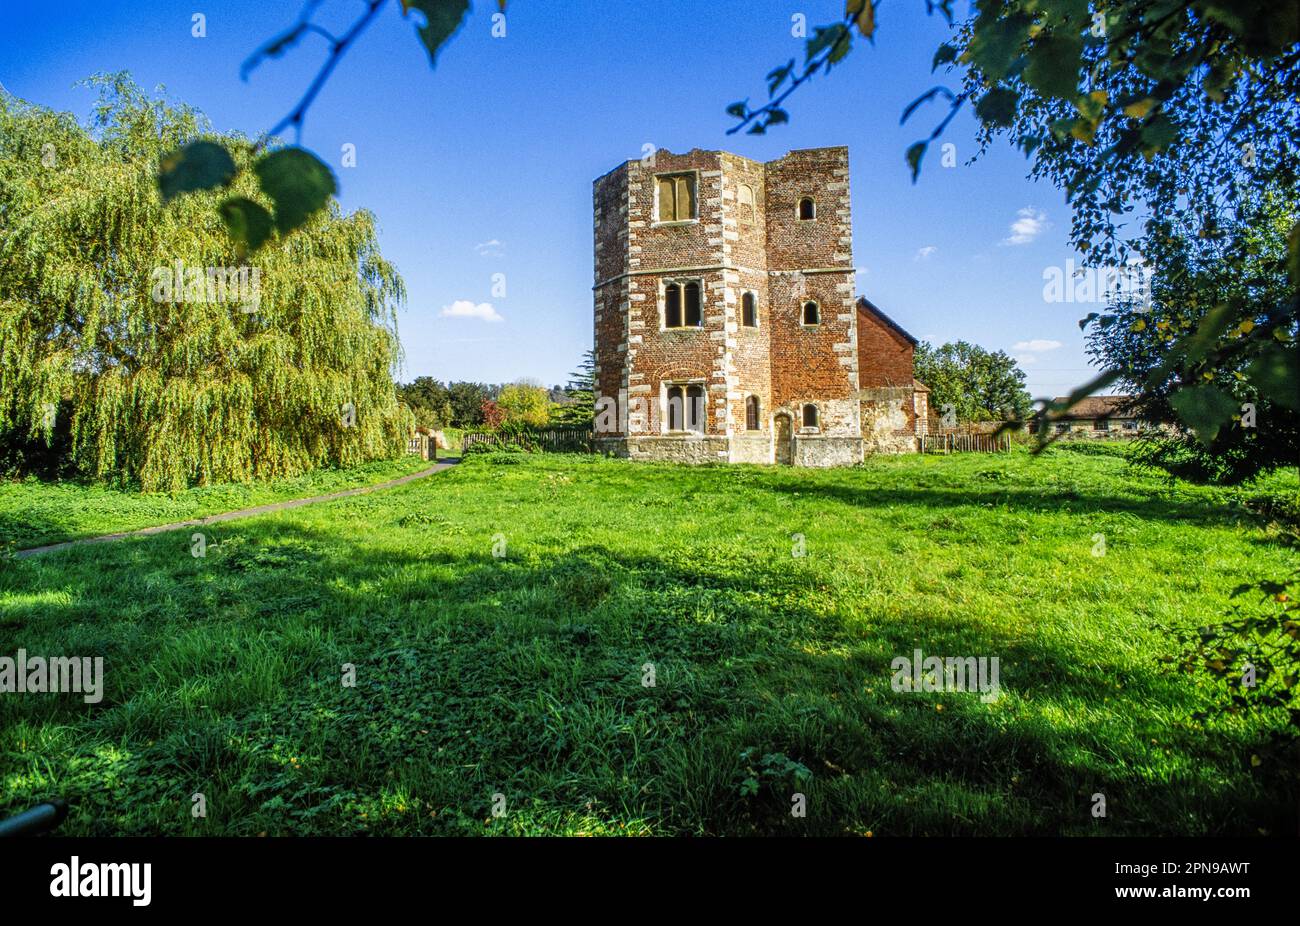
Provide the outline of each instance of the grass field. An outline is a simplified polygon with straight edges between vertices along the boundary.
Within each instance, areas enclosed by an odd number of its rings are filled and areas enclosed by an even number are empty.
[[[31,478],[21,481],[0,481],[0,548],[22,549],[63,541],[175,522],[296,498],[324,494],[379,483],[428,467],[429,463],[416,456],[405,456],[393,460],[371,463],[347,469],[321,469],[293,479],[198,487],[175,493],[142,493],[93,484],[66,482],[46,482]]]
[[[860,468],[827,471],[634,464],[589,457],[484,457],[399,489],[211,527],[205,558],[192,557],[186,531],[0,563],[0,654],[103,655],[106,696],[95,706],[74,695],[0,695],[0,814],[56,794],[75,802],[63,833],[978,834],[1294,834],[1297,822],[1295,775],[1260,743],[1282,719],[1239,714],[1203,724],[1190,716],[1218,695],[1211,681],[1164,673],[1156,660],[1174,650],[1169,631],[1216,618],[1239,582],[1291,571],[1297,551],[1241,503],[1251,492],[1297,493],[1294,472],[1245,493],[1211,490],[1131,471],[1114,455],[1057,450],[1037,459],[1023,453],[877,459]],[[990,704],[967,692],[894,692],[889,663],[919,648],[927,655],[999,657],[1001,696]],[[793,793],[806,795],[807,817],[791,816]],[[207,818],[191,816],[194,793],[206,796]],[[1107,817],[1092,817],[1094,793],[1106,795]],[[345,663],[355,666],[355,686],[343,685]],[[63,531],[90,530],[67,517]]]

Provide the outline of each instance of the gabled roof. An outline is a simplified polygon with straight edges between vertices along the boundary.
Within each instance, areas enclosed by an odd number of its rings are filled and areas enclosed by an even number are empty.
[[[858,312],[869,312],[878,318],[907,341],[914,347],[920,342],[894,321],[864,296],[860,296],[857,301]]]
[[[1136,413],[1129,407],[1134,397],[1129,395],[1086,396],[1058,417],[1066,419],[1092,419],[1118,417],[1123,418],[1136,417]],[[1053,403],[1064,403],[1068,397],[1055,397]]]

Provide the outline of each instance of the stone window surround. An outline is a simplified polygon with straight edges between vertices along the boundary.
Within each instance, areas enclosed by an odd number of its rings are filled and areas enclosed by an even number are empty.
[[[800,297],[798,301],[798,309],[801,328],[815,328],[820,326],[822,322],[822,308],[819,301],[815,298],[810,298]],[[817,321],[810,323],[805,320],[805,307],[810,303],[815,305]]]
[[[816,198],[810,193],[808,194],[800,194],[795,203],[795,217],[797,222],[815,222],[817,219],[817,207]],[[802,204],[805,200],[809,201],[812,207],[812,216],[807,219],[801,218]]]
[[[799,412],[797,419],[800,423],[799,427],[796,429],[796,433],[802,435],[821,434],[820,422],[822,417],[820,408],[816,402],[803,402],[798,405]],[[814,410],[817,424],[810,426],[802,424],[805,419],[804,415],[806,408],[811,406]]]
[[[687,169],[689,170],[671,171],[651,174],[652,190],[651,215],[650,228],[684,226],[699,224],[701,208],[700,193],[700,169]],[[659,220],[659,181],[664,178],[683,176],[691,176],[693,180],[695,214],[694,218],[665,221]]]
[[[705,331],[706,290],[703,277],[682,277],[669,276],[660,278],[657,299],[659,332]],[[681,303],[680,308],[683,321],[686,317],[686,300],[685,291],[687,283],[694,283],[699,287],[700,301],[700,325],[682,325],[674,327],[666,326],[666,292],[669,285],[677,284],[681,291]]]
[[[703,376],[681,379],[661,380],[659,390],[659,406],[660,412],[659,433],[663,436],[687,439],[697,439],[706,436],[708,424],[708,379]],[[703,393],[701,401],[700,412],[703,418],[700,424],[700,430],[669,430],[668,397],[669,390],[674,387],[682,387],[684,396],[686,389],[691,386],[699,386]],[[683,420],[687,409],[683,408]]]
[[[740,304],[740,328],[746,328],[757,331],[761,328],[758,295],[755,291],[747,289],[741,291]],[[744,299],[745,295],[749,295],[753,297],[754,307],[754,325],[746,325],[744,321]]]
[[[741,181],[737,183],[735,198],[736,203],[735,210],[738,225],[750,227],[758,224],[759,211],[757,193],[751,184]],[[749,202],[745,203],[741,194],[742,188],[749,191]],[[745,210],[746,205],[749,209],[747,220]]]
[[[751,434],[761,434],[763,430],[762,402],[761,399],[757,394],[752,393],[745,396],[745,422],[744,433]],[[749,409],[751,400],[753,400],[755,407],[755,417],[756,427],[752,428],[749,427]]]

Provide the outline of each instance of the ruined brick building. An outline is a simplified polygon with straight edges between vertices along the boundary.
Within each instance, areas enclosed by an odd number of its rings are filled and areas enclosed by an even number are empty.
[[[839,465],[862,461],[864,453],[910,451],[926,418],[926,388],[913,379],[913,338],[855,291],[847,148],[797,150],[766,164],[724,152],[695,150],[679,156],[660,149],[650,160],[627,162],[594,182],[595,283],[594,298],[598,445],[609,453],[646,459]]]

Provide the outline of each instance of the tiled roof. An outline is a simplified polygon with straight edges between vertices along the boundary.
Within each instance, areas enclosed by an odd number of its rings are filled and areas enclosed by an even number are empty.
[[[1089,396],[1080,400],[1060,417],[1070,419],[1127,418],[1136,417],[1136,413],[1127,407],[1134,397],[1127,395],[1110,395],[1108,396]],[[1064,403],[1068,397],[1055,397],[1053,403]]]

